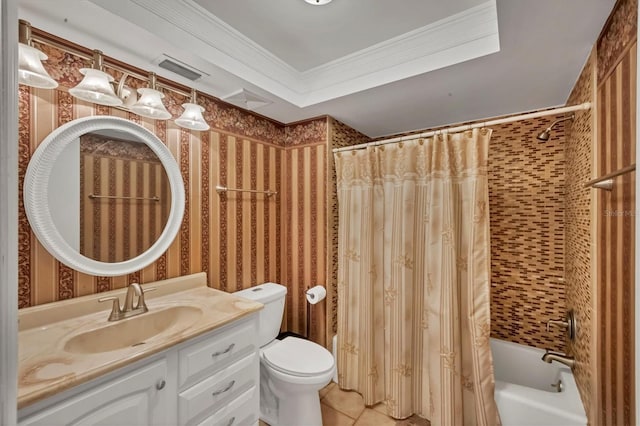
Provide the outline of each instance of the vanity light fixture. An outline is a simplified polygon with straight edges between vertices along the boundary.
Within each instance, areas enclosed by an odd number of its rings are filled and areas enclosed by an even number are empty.
[[[31,37],[31,27],[30,23],[24,20],[19,20],[19,66],[18,71],[19,79],[19,83],[25,85],[38,88],[44,88],[51,89],[56,88],[58,84],[47,72],[44,68],[42,61],[49,57],[43,52],[32,46]]]
[[[205,109],[196,103],[196,90],[192,88],[191,102],[182,104],[184,111],[182,115],[174,121],[178,126],[192,130],[203,131],[209,130],[210,127],[204,119],[202,114]]]
[[[162,102],[165,95],[156,89],[157,79],[155,73],[150,73],[149,78],[149,88],[139,88],[137,92],[141,95],[137,102],[129,108],[131,111],[141,116],[154,119],[166,120],[171,118],[171,113],[168,112]]]
[[[121,106],[123,102],[115,93],[111,84],[115,79],[103,71],[103,59],[102,52],[98,50],[94,50],[93,63],[91,68],[83,68],[79,70],[84,76],[83,80],[77,85],[69,90],[70,95],[82,100],[102,105],[113,106]]]

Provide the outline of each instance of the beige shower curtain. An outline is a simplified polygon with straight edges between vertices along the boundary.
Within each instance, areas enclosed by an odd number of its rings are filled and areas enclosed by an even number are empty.
[[[415,413],[429,419],[432,425],[491,425],[499,422],[493,396],[494,388],[493,366],[489,343],[490,327],[490,257],[487,174],[487,156],[491,130],[475,129],[466,132],[398,143],[360,150],[335,154],[339,205],[338,276],[338,363],[340,388],[355,390],[362,394],[367,405],[385,402],[389,416],[405,418]]]

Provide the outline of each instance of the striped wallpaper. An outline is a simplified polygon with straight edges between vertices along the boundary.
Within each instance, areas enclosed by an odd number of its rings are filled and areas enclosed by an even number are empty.
[[[177,127],[172,121],[156,121],[139,117],[122,110],[94,105],[74,100],[62,86],[57,91],[20,87],[19,183],[21,192],[25,173],[31,155],[38,145],[53,129],[70,120],[91,115],[105,114],[131,119],[153,132],[166,144],[178,163],[184,180],[187,200],[184,219],[179,233],[172,245],[157,261],[144,269],[125,276],[111,277],[90,276],[71,269],[55,260],[39,243],[31,232],[21,199],[19,207],[19,306],[24,307],[126,286],[130,282],[148,282],[203,271],[208,273],[210,286],[229,291],[245,288],[266,281],[281,282],[280,196],[270,197],[237,193],[218,194],[215,189],[216,184],[234,187],[280,191],[283,147],[275,143],[226,131],[191,132]]]
[[[311,307],[306,301],[304,293],[308,288],[317,285],[326,286],[326,212],[326,132],[321,141],[307,143],[303,146],[287,147],[284,151],[284,196],[282,201],[286,219],[283,223],[283,268],[284,280],[289,290],[287,297],[287,330],[307,336],[307,311],[311,309],[311,323],[309,327],[310,336],[315,341],[325,345],[325,301]]]
[[[596,215],[597,231],[596,239],[597,249],[597,281],[599,285],[598,303],[599,365],[598,364],[601,404],[599,424],[636,424],[635,403],[634,331],[635,255],[635,217],[636,213],[635,186],[635,171],[616,178],[612,192],[598,191],[598,202],[599,210]],[[596,161],[598,176],[613,172],[632,163],[636,153],[636,96],[637,44],[632,42],[609,73],[602,76],[598,83],[598,141],[596,151]]]

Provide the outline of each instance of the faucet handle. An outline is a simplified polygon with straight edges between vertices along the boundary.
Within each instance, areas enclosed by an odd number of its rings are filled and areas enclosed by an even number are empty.
[[[548,320],[546,324],[546,331],[549,332],[550,330],[550,326],[552,325],[556,325],[566,330],[569,326],[569,322],[564,320]]]
[[[98,299],[99,304],[100,303],[109,301],[113,301],[112,306],[112,308],[108,321],[113,321],[118,320],[122,313],[118,296],[108,296],[110,297],[106,297]]]
[[[140,287],[141,290],[135,309],[140,309],[144,312],[148,312],[148,308],[146,305],[145,299],[144,297],[145,293],[157,290],[157,288],[156,287],[152,287],[147,289],[142,289],[142,287]]]

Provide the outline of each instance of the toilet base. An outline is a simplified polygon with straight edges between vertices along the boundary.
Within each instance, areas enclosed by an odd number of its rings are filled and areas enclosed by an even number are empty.
[[[272,370],[261,364],[260,379],[260,419],[272,426],[322,426],[322,416],[318,391],[328,383],[333,375],[333,369],[323,376],[318,378],[313,383],[303,384],[294,384],[280,379],[281,374]]]
[[[261,402],[260,419],[272,426],[322,426],[322,415],[320,405],[320,400],[318,395],[304,395],[300,397],[287,396],[287,398],[279,398],[277,414],[265,407]],[[279,418],[274,417],[275,414]]]
[[[281,403],[279,411],[280,417],[278,425],[285,425],[298,426],[302,425],[309,426],[322,426],[322,417],[319,397],[316,391],[316,395],[308,395],[296,398],[291,396],[281,399]]]

